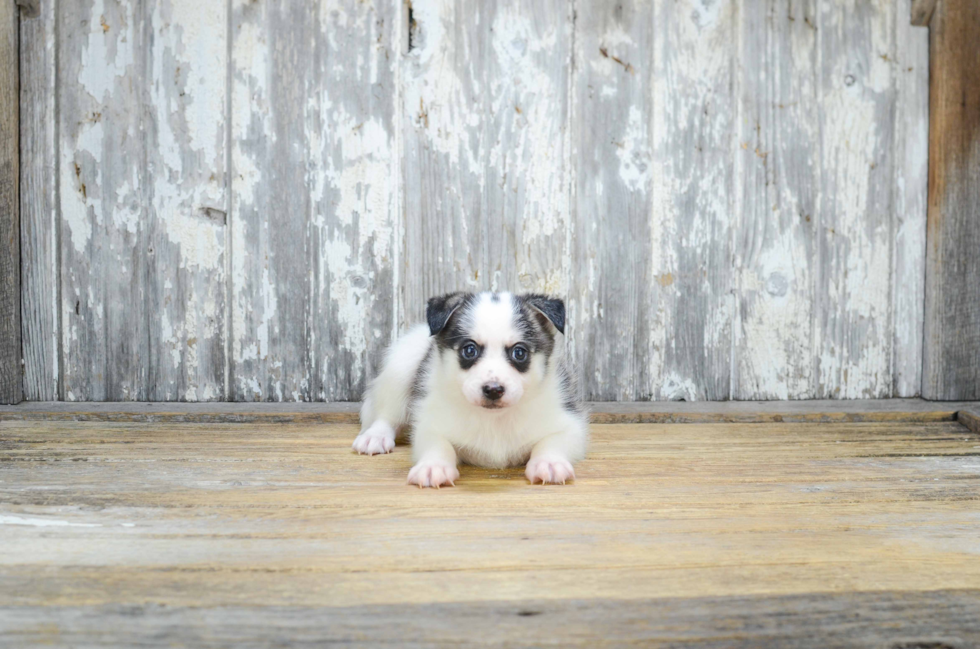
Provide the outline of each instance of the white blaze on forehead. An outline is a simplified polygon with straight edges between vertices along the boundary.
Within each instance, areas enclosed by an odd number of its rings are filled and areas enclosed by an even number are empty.
[[[519,341],[519,335],[514,324],[514,308],[511,293],[502,293],[497,295],[498,299],[494,302],[492,294],[488,293],[479,294],[478,300],[472,310],[472,336],[474,340],[484,345],[499,344],[510,345]]]

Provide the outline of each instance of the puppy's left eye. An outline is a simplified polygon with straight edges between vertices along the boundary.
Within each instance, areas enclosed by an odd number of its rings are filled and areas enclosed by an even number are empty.
[[[523,363],[527,361],[529,354],[527,348],[522,345],[515,345],[510,351],[510,355],[514,362],[519,363]]]

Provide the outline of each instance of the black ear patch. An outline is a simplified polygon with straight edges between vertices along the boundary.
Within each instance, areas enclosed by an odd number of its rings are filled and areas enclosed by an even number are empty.
[[[427,304],[426,316],[430,331],[430,335],[434,336],[442,332],[451,317],[455,311],[473,297],[471,293],[459,292],[455,292],[441,296],[430,298]]]
[[[565,307],[564,303],[561,299],[553,298],[544,295],[533,294],[524,296],[527,304],[547,318],[555,327],[560,332],[564,335],[565,321]]]

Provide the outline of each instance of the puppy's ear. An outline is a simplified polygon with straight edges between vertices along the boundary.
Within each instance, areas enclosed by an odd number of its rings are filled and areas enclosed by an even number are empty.
[[[471,293],[455,292],[440,296],[428,299],[426,316],[430,331],[430,335],[435,336],[443,330],[454,312],[466,302],[472,295]]]
[[[545,318],[560,332],[564,335],[565,321],[565,306],[563,300],[556,298],[551,298],[547,296],[534,294],[525,296],[528,305],[530,306]]]

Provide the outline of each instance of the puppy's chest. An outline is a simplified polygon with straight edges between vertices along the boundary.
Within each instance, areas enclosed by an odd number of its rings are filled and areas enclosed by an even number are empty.
[[[527,462],[531,449],[541,436],[522,421],[488,421],[477,418],[461,418],[445,437],[455,448],[459,459],[465,463],[477,466],[500,468],[522,465]]]

